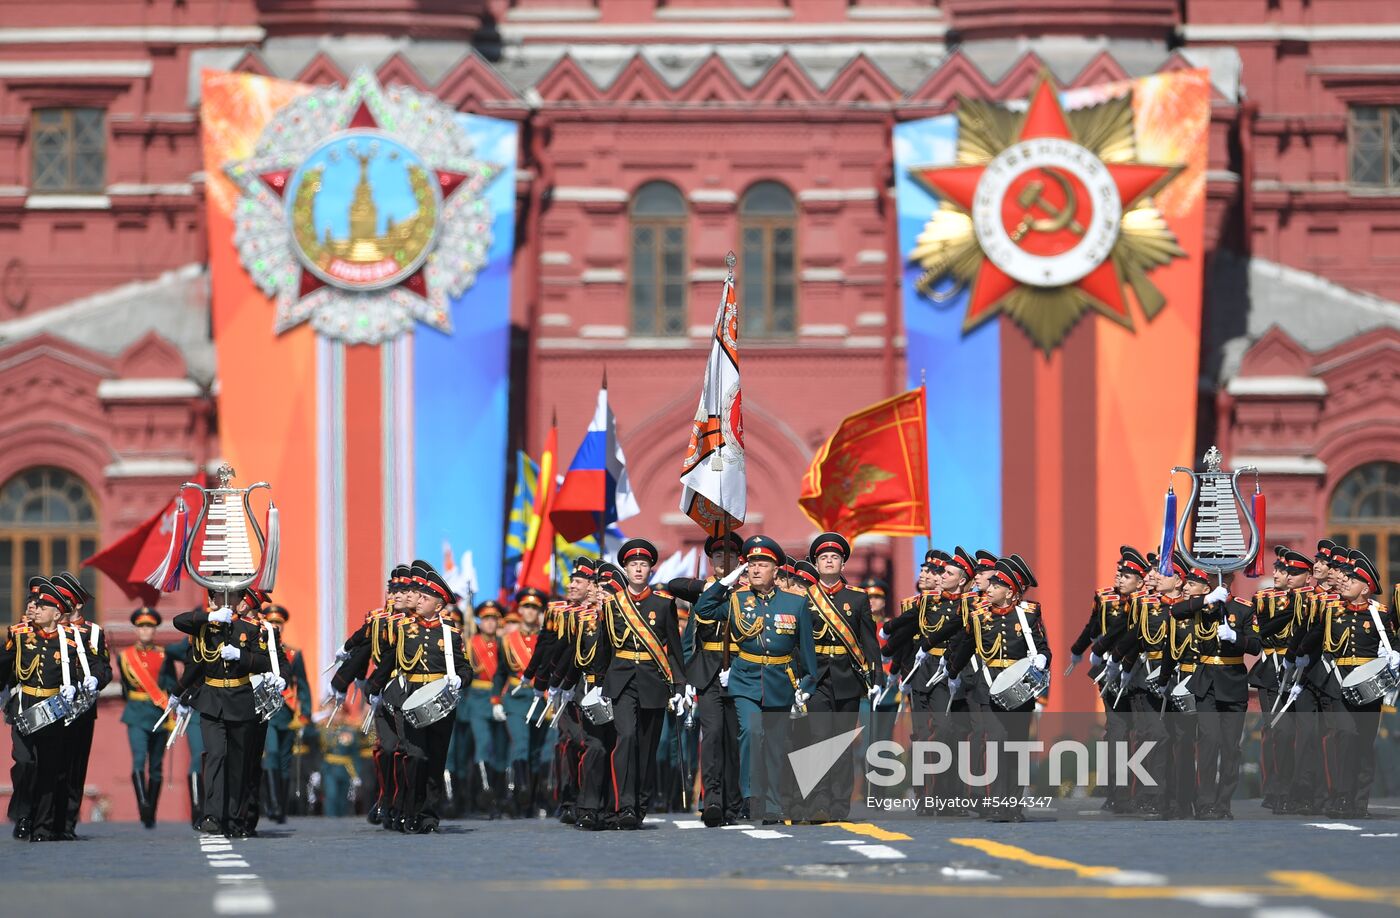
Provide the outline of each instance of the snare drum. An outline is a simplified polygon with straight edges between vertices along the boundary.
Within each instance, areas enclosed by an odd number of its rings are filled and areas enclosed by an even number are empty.
[[[258,673],[250,676],[255,700],[255,709],[261,721],[266,722],[270,720],[284,704],[284,699],[280,691],[276,688],[275,683],[271,675]]]
[[[1390,668],[1386,659],[1378,658],[1354,668],[1342,681],[1342,695],[1347,702],[1355,706],[1363,706],[1383,698],[1400,684],[1400,675]]]
[[[580,704],[580,709],[594,726],[601,726],[611,722],[614,718],[614,714],[612,701],[604,696],[599,692],[587,694]]]
[[[993,702],[1004,710],[1014,710],[1031,702],[1048,689],[1049,679],[1048,673],[1035,669],[1030,658],[1023,658],[1002,670],[993,680],[990,691]]]
[[[53,724],[61,722],[73,714],[73,704],[59,693],[41,700],[30,706],[26,707],[16,715],[15,724],[21,735],[28,736]]]
[[[1189,714],[1197,712],[1196,699],[1188,684],[1184,682],[1173,687],[1168,697],[1172,706],[1176,711]]]
[[[89,691],[79,686],[71,703],[69,712],[64,719],[65,725],[70,725],[95,705],[99,694],[95,691]]]
[[[459,690],[453,689],[445,677],[425,684],[410,695],[401,706],[402,714],[411,726],[421,729],[439,721],[446,717],[456,709],[460,696]]]

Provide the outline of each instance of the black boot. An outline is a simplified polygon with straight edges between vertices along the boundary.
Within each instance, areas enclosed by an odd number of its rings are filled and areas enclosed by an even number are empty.
[[[499,817],[499,813],[494,796],[488,766],[483,762],[476,763],[477,790],[478,803],[488,819],[495,819]]]
[[[144,776],[138,772],[132,772],[131,778],[136,795],[138,806],[138,815],[141,822],[147,829],[153,825],[149,809],[149,802],[147,798],[147,786]]]
[[[507,817],[514,818],[518,815],[516,807],[516,790],[515,773],[513,769],[501,770],[492,768],[489,772],[499,805],[502,812]]]
[[[146,824],[146,828],[153,828],[157,820],[158,804],[161,792],[162,777],[154,774],[147,781],[146,792],[149,820]]]
[[[265,770],[264,777],[266,800],[265,812],[269,819],[276,823],[282,824],[286,822],[285,799],[282,781],[275,771]]]
[[[204,798],[204,782],[201,774],[197,772],[187,775],[187,785],[189,793],[191,820],[192,828],[199,829],[203,820]]]
[[[517,760],[511,764],[514,782],[515,809],[518,817],[528,817],[533,815],[531,808],[533,787],[528,765],[525,761]]]

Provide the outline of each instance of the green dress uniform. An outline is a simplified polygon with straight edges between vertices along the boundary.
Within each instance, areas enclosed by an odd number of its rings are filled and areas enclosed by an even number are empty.
[[[495,711],[502,701],[496,690],[496,679],[503,654],[498,636],[477,633],[467,641],[467,657],[475,676],[458,709],[464,708],[472,735],[472,782],[478,800],[492,818],[498,815],[504,795],[498,792],[504,789],[504,766],[508,738],[505,721],[496,719]]]
[[[335,729],[329,740],[329,745],[322,758],[321,773],[321,786],[324,797],[323,812],[326,817],[340,817],[350,814],[350,796],[356,774],[359,745],[355,731],[348,727],[342,726]]]
[[[776,819],[783,809],[780,793],[786,726],[784,718],[770,717],[767,725],[777,728],[772,735],[765,735],[763,714],[787,714],[793,706],[796,689],[811,696],[818,666],[815,654],[811,616],[805,596],[777,589],[763,593],[747,587],[732,590],[718,581],[705,588],[691,614],[726,624],[727,639],[736,651],[731,658],[727,689],[734,701],[739,723],[740,793],[751,800],[750,813]],[[755,767],[753,751],[756,746],[762,752],[761,771]],[[746,556],[751,544],[760,536],[746,542]]]
[[[506,717],[506,727],[509,739],[507,755],[506,791],[517,815],[527,815],[535,795],[536,777],[539,773],[541,752],[547,732],[546,726],[537,728],[525,721],[534,693],[523,681],[523,673],[533,656],[538,634],[515,630],[500,636],[501,655],[493,683],[494,696],[500,698]]]
[[[177,684],[165,660],[165,651],[158,645],[143,646],[136,644],[123,649],[117,656],[117,669],[125,702],[121,720],[126,725],[132,757],[132,779],[137,798],[140,819],[147,828],[154,826],[162,782],[167,737],[173,727],[172,718],[167,718],[162,730],[155,727],[163,715],[169,693]],[[140,609],[131,616],[134,625],[160,625],[160,615],[151,609]]]

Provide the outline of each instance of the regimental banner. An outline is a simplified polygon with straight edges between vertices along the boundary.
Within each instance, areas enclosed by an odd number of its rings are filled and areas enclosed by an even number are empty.
[[[402,86],[381,87],[369,72],[357,72],[344,87],[316,87],[243,74],[205,72],[201,88],[221,443],[224,459],[277,487],[283,524],[278,601],[292,610],[290,640],[314,657],[326,657],[369,609],[379,605],[388,566],[418,558],[437,558],[444,543],[472,552],[486,596],[497,592],[506,466],[510,271],[513,244],[517,126],[510,122],[459,113],[430,95]]]
[[[927,375],[930,404],[939,406],[927,428],[933,544],[1022,553],[1031,563],[1041,584],[1031,595],[1043,604],[1056,651],[1065,653],[1120,544],[1153,549],[1160,533],[1160,467],[1194,454],[1201,321],[1204,208],[1210,93],[1207,72],[1186,70],[1055,94],[1045,81],[1017,105],[961,99],[957,113],[897,125],[893,135],[909,383]],[[1092,694],[1073,683],[1050,696],[1057,709],[1093,708]]]

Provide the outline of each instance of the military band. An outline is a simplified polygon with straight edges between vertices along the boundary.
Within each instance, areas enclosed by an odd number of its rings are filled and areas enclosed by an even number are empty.
[[[559,601],[533,589],[517,593],[512,608],[488,599],[462,621],[458,597],[434,567],[420,560],[391,570],[384,599],[338,651],[329,700],[339,708],[358,684],[368,711],[363,732],[375,745],[363,796],[371,821],[402,833],[433,833],[449,812],[551,816],[584,829],[638,828],[654,805],[696,810],[708,828],[745,820],[822,822],[847,818],[856,789],[851,757],[840,758],[822,787],[798,803],[790,793],[782,750],[825,738],[819,715],[893,714],[909,705],[911,738],[956,744],[1026,740],[1050,684],[1051,643],[1030,565],[1019,556],[931,548],[919,570],[914,596],[889,604],[886,584],[872,578],[858,588],[845,580],[852,544],[827,531],[796,561],[769,537],[728,534],[706,540],[710,575],[651,584],[658,550],[643,538],[622,545],[618,562],[578,558]],[[1371,558],[1324,540],[1313,554],[1277,545],[1270,583],[1246,599],[1175,549],[1161,557],[1122,545],[1114,562],[1114,585],[1096,593],[1064,675],[1089,656],[1086,678],[1101,701],[1105,740],[1152,746],[1142,759],[1150,783],[1109,781],[1103,790],[1109,811],[1149,819],[1231,819],[1245,759],[1245,723],[1253,688],[1260,714],[1259,771],[1263,806],[1276,813],[1365,818],[1375,778],[1375,743],[1383,706],[1400,673],[1396,617]],[[174,617],[184,643],[157,645],[161,613],[145,606],[129,615],[136,642],[112,653],[103,630],[83,615],[92,596],[67,572],[30,579],[24,620],[7,629],[0,665],[15,742],[10,812],[17,838],[42,841],[74,839],[97,706],[90,702],[112,676],[119,678],[138,818],[154,826],[172,731],[184,712],[203,742],[189,801],[199,830],[236,837],[255,836],[260,813],[284,822],[293,798],[291,766],[299,729],[317,719],[304,657],[281,638],[292,612],[253,587]],[[319,775],[327,815],[345,812],[356,787],[361,734],[344,718],[328,726]],[[988,820],[1022,821],[1014,759],[1003,750],[989,799],[972,807]],[[449,745],[470,761],[466,808],[454,807]],[[947,775],[934,792],[959,796],[968,789]]]

